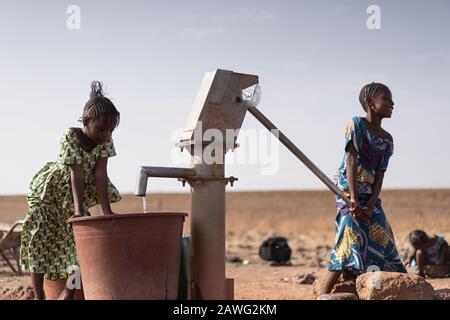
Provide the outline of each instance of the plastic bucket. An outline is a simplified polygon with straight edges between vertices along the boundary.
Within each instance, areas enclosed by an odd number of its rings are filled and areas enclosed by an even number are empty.
[[[173,300],[177,298],[182,242],[182,231],[186,213],[147,213],[143,214],[120,214],[74,218],[69,219],[73,229],[84,292],[85,300],[91,300],[166,299]]]

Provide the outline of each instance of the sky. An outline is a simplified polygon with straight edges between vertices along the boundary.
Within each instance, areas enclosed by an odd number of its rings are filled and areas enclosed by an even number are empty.
[[[109,160],[109,177],[122,193],[133,192],[138,166],[189,166],[188,162],[174,164],[176,133],[183,129],[205,73],[218,69],[258,75],[263,96],[258,108],[274,123],[330,178],[335,174],[343,155],[345,126],[354,115],[365,116],[357,98],[361,87],[372,81],[383,82],[391,88],[395,105],[393,117],[383,121],[382,127],[393,135],[395,148],[384,181],[384,188],[450,188],[450,125],[450,18],[450,0],[419,1],[366,1],[362,0],[322,1],[63,1],[0,1],[0,145],[1,149],[0,194],[26,194],[32,176],[47,162],[56,160],[61,136],[67,128],[80,125],[77,121],[88,98],[91,80],[100,80],[105,84],[110,97],[121,114],[121,123],[113,135],[117,156]],[[263,174],[264,163],[228,164],[225,173],[239,178],[231,191],[256,190],[297,190],[324,189],[323,184],[281,144],[275,173]],[[152,179],[148,185],[148,192],[189,192],[175,179]],[[371,4],[380,7],[380,29],[368,29],[367,22],[373,13],[366,11]],[[263,130],[262,126],[248,113],[241,130]],[[68,20],[73,22],[73,11],[67,11],[72,4],[79,7],[79,29],[68,28]],[[236,153],[255,149],[242,140]],[[188,161],[186,150],[181,156]]]

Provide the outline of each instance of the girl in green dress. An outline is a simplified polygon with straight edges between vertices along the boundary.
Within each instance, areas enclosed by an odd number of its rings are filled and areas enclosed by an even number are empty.
[[[30,189],[27,198],[29,209],[26,216],[21,239],[20,261],[23,268],[30,271],[32,283],[36,299],[45,299],[43,287],[44,277],[50,280],[66,279],[69,275],[70,268],[78,265],[73,233],[67,219],[73,216],[89,215],[88,208],[100,203],[104,215],[113,214],[109,202],[118,202],[121,198],[119,192],[109,180],[107,173],[107,162],[108,158],[116,155],[111,134],[118,125],[120,120],[120,114],[110,100],[104,96],[101,83],[97,81],[92,81],[90,97],[84,108],[83,116],[80,120],[83,124],[83,128],[68,128],[60,141],[60,151],[57,161],[49,162],[34,175],[30,184]],[[73,299],[74,290],[66,288],[61,295],[60,299]]]

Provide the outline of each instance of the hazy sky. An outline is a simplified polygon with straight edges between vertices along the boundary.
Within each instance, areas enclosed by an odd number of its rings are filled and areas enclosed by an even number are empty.
[[[450,107],[450,1],[360,1],[76,1],[0,1],[0,75],[1,141],[0,194],[24,194],[34,173],[48,161],[56,160],[60,138],[67,127],[76,126],[89,93],[91,80],[96,79],[104,82],[113,101],[121,113],[121,125],[113,135],[118,156],[110,160],[109,171],[111,181],[123,192],[133,192],[138,165],[174,166],[171,159],[175,141],[171,140],[173,131],[183,128],[205,72],[219,68],[259,75],[263,93],[259,108],[330,177],[334,175],[343,156],[345,124],[355,115],[365,115],[358,101],[359,89],[370,81],[384,82],[391,88],[396,105],[392,119],[383,121],[383,127],[393,135],[396,147],[383,186],[390,188],[433,188],[450,187]],[[261,175],[261,165],[228,165],[225,173],[240,178],[232,190],[267,189],[323,189],[321,182],[281,145],[279,169],[276,175]],[[149,182],[149,191],[189,191],[176,180],[155,179]],[[369,30],[366,25],[367,7],[373,3],[381,8],[381,30]],[[81,10],[80,30],[71,30],[66,27],[68,5],[78,5]],[[243,123],[243,130],[263,128],[249,113]],[[237,152],[246,152],[244,143]]]

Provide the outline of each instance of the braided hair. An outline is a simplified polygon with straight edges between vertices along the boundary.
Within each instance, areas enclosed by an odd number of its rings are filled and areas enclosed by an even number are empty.
[[[359,97],[359,100],[364,110],[367,112],[367,109],[369,100],[374,98],[380,90],[386,90],[390,93],[390,89],[385,85],[381,83],[377,83],[373,82],[368,84],[367,84],[361,89]]]
[[[116,127],[119,125],[120,119],[120,114],[117,110],[113,103],[105,95],[103,89],[103,84],[98,81],[91,81],[91,87],[90,98],[85,105],[83,112],[83,116],[79,120],[80,122],[85,123],[88,121],[103,120],[107,120],[111,126]]]
[[[415,246],[419,245],[424,244],[428,241],[428,237],[426,233],[424,231],[420,230],[413,230],[409,235],[409,239],[412,245],[413,244]]]

